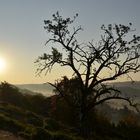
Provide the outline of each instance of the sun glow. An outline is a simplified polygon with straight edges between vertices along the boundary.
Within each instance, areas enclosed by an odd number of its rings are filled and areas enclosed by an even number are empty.
[[[6,63],[5,59],[1,58],[0,59],[0,73],[3,73],[4,72],[6,67]]]

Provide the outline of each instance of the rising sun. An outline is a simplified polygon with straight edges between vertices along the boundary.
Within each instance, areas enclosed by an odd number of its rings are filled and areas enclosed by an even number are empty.
[[[5,59],[1,58],[0,59],[0,73],[5,71],[6,66],[6,62]]]

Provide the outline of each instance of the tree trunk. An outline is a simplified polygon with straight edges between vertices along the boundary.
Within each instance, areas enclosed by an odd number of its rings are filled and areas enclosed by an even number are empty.
[[[84,139],[88,139],[90,135],[90,127],[88,121],[88,112],[85,108],[81,108],[80,115],[80,132]]]

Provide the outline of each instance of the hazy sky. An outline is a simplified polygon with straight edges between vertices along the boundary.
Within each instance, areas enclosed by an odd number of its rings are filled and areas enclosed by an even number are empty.
[[[6,66],[5,70],[0,72],[0,81],[6,81],[14,84],[17,83],[40,83],[50,81],[54,81],[54,79],[60,78],[62,74],[66,75],[69,73],[63,71],[60,69],[55,70],[50,74],[46,76],[42,75],[42,77],[35,77],[36,68],[34,63],[35,59],[45,51],[47,51],[47,49],[44,45],[47,39],[47,35],[43,27],[44,26],[43,19],[50,19],[52,14],[58,11],[65,17],[72,17],[77,13],[79,13],[79,16],[75,24],[80,25],[85,29],[81,34],[81,40],[86,41],[90,41],[93,39],[98,39],[100,36],[100,28],[102,24],[118,23],[127,24],[132,21],[133,27],[137,29],[136,34],[140,34],[140,0],[0,0],[0,58],[4,58],[6,62]],[[134,80],[140,80],[140,73],[134,76]]]

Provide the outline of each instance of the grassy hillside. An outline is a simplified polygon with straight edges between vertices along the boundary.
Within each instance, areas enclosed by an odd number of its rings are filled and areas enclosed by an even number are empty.
[[[40,94],[26,94],[21,93],[19,89],[7,83],[1,83],[0,88],[0,130],[4,130],[4,131],[13,133],[14,135],[22,137],[28,140],[83,140],[80,134],[79,123],[79,114],[75,108],[69,107],[63,99],[57,96],[46,97]],[[89,119],[90,127],[92,133],[90,133],[90,139],[99,140],[103,139],[106,140],[113,140],[111,139],[120,140],[128,139],[131,140],[136,140],[140,139],[139,131],[140,133],[140,127],[137,122],[137,118],[133,112],[126,110],[128,109],[123,109],[118,111],[107,106],[106,107],[101,105],[100,109],[90,113]],[[116,125],[110,121],[110,117],[113,111],[120,112],[121,114],[125,114]]]
[[[14,134],[22,137],[28,140],[45,140],[49,139],[54,140],[61,139],[68,140],[83,139],[76,136],[75,137],[74,129],[57,121],[50,117],[51,109],[50,104],[51,106],[51,98],[47,98],[39,94],[33,95],[23,94],[15,87],[7,83],[3,83],[0,87],[0,130],[8,131],[13,133]]]

